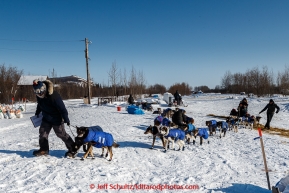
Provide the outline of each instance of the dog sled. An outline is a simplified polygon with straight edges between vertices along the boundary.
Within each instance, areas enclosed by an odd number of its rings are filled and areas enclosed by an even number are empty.
[[[183,100],[180,101],[180,105],[178,105],[176,100],[174,99],[173,101],[168,103],[168,106],[171,107],[182,107],[180,106],[186,107],[189,105]]]

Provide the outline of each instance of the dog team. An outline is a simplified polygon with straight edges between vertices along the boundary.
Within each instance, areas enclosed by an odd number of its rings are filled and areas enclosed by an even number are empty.
[[[185,143],[190,144],[191,139],[194,145],[198,135],[200,138],[200,145],[204,144],[203,143],[203,139],[208,140],[209,136],[215,135],[219,131],[219,138],[225,137],[227,131],[233,130],[234,132],[238,132],[238,129],[241,128],[253,129],[257,125],[258,125],[261,118],[260,116],[255,117],[247,114],[243,117],[239,118],[238,116],[231,115],[224,121],[211,120],[205,121],[205,127],[199,128],[194,127],[194,119],[186,115],[186,111],[182,109],[176,108],[176,110],[172,110],[171,108],[163,109],[163,113],[159,108],[157,112],[160,114],[154,119],[154,124],[149,126],[143,134],[152,134],[153,140],[151,148],[154,148],[156,137],[160,138],[162,142],[163,148],[165,149],[164,153],[168,151],[170,142],[172,145],[173,150],[175,141],[178,144],[179,148],[178,150],[184,150]]]
[[[108,161],[111,161],[113,157],[112,148],[116,148],[120,146],[115,142],[113,137],[110,133],[104,132],[100,126],[88,127],[75,127],[77,131],[77,135],[74,142],[70,136],[65,132],[64,122],[70,127],[70,122],[67,110],[58,92],[53,89],[53,83],[48,80],[43,81],[35,80],[33,82],[33,87],[37,100],[37,108],[35,114],[37,117],[42,111],[43,118],[39,130],[39,143],[40,149],[33,152],[33,155],[37,156],[48,155],[49,153],[49,149],[48,136],[52,128],[56,134],[65,144],[68,150],[65,154],[66,157],[75,157],[82,146],[85,153],[82,160],[90,156],[94,158],[92,147],[101,148],[102,152],[101,156],[109,157]],[[153,126],[149,126],[143,134],[153,134],[153,140],[151,148],[154,148],[156,137],[160,138],[163,144],[164,152],[167,152],[170,148],[171,143],[173,149],[175,141],[178,144],[179,148],[178,150],[184,150],[186,142],[188,145],[192,139],[194,145],[197,137],[200,136],[200,145],[202,145],[204,139],[208,140],[209,136],[216,134],[218,128],[220,132],[220,138],[225,136],[227,131],[232,129],[236,132],[238,132],[238,127],[241,125],[252,129],[254,124],[258,123],[261,118],[248,117],[248,116],[241,119],[241,120],[231,113],[231,116],[225,121],[210,120],[205,122],[206,127],[200,128],[196,128],[194,125],[194,119],[186,115],[186,111],[182,109],[177,108],[174,110],[168,108],[162,111],[159,108],[157,112],[159,114],[154,120]],[[260,113],[268,109],[267,112],[275,108],[279,109],[276,105],[272,107],[268,104]],[[104,152],[105,148],[107,151],[105,155]],[[239,111],[243,111],[239,107]]]

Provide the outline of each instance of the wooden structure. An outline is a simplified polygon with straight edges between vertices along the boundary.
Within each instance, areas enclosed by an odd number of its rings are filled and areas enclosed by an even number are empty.
[[[114,102],[117,101],[125,101],[125,97],[121,96],[117,97],[115,96],[111,96],[113,97],[99,97],[98,100],[98,105],[101,105]]]

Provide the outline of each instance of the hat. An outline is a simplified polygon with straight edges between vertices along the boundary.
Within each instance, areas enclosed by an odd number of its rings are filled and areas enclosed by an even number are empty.
[[[41,95],[46,91],[46,86],[43,82],[36,79],[36,80],[33,81],[33,88],[35,93]]]
[[[274,102],[273,99],[270,99],[269,102]]]

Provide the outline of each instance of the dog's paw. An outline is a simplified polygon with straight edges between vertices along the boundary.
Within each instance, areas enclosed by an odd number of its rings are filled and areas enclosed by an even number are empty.
[[[183,152],[185,149],[185,147],[183,147],[182,150]]]
[[[165,153],[168,151],[166,150],[162,151]]]
[[[108,153],[106,153],[105,157],[108,157]]]
[[[105,155],[103,154],[99,155],[102,157]]]
[[[154,149],[154,147],[150,147],[149,149]]]
[[[82,161],[84,161],[84,158],[79,159]]]
[[[112,159],[108,159],[108,161],[112,161]]]

